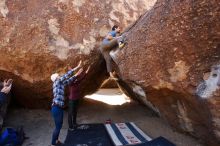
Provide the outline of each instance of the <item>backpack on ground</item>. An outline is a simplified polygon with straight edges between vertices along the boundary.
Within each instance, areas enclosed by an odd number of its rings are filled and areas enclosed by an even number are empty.
[[[24,130],[23,126],[20,126],[16,128],[17,136],[17,143],[18,145],[22,145],[25,139],[27,139],[29,138],[25,136]]]
[[[25,135],[24,130],[22,126],[17,127],[16,129],[8,127],[9,128],[5,128],[5,129],[0,136],[0,146],[21,146],[24,141],[27,137],[25,137]]]

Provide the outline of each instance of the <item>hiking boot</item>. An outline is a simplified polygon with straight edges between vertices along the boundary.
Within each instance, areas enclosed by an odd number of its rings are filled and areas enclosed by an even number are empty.
[[[110,79],[112,79],[116,81],[118,80],[118,79],[115,72],[111,72],[109,73],[110,75]]]
[[[116,38],[119,38],[117,40],[119,41],[117,42],[125,43],[126,41],[126,36],[124,35],[122,35]]]
[[[118,78],[114,77],[112,77],[108,78],[116,81],[120,80]]]

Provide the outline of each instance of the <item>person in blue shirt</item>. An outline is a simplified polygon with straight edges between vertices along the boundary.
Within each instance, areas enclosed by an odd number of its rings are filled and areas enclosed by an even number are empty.
[[[111,30],[104,39],[103,42],[103,44],[109,44],[111,40],[114,40],[112,39],[116,38],[117,34],[120,33],[120,27],[116,25],[115,24],[112,28],[112,32]]]
[[[106,62],[106,65],[108,73],[109,73],[110,77],[117,80],[113,74],[112,65],[112,59],[109,53],[110,53],[111,50],[120,47],[118,48],[122,48],[124,45],[124,40],[123,36],[116,37],[118,36],[116,35],[120,33],[120,27],[116,25],[115,24],[112,28],[112,31],[109,32],[102,42],[101,47],[100,45],[100,50]]]

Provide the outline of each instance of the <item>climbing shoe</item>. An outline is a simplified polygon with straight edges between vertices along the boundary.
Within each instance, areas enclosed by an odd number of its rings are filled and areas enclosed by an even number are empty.
[[[117,76],[115,72],[110,72],[110,79],[112,79],[116,81],[118,80]]]
[[[119,48],[123,48],[125,45],[125,43],[120,42],[119,44]]]

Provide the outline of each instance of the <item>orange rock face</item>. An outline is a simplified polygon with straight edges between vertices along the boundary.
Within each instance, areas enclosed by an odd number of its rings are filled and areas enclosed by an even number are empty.
[[[60,71],[66,71],[64,68],[68,65],[76,65],[80,59],[84,61],[85,65],[91,64],[92,68],[87,80],[84,93],[93,92],[97,89],[106,77],[105,65],[97,50],[97,48],[100,42],[114,24],[120,24],[122,28],[124,28],[137,19],[142,13],[150,8],[154,4],[155,0],[148,2],[141,0],[138,1],[134,0],[104,0],[100,1],[82,0],[17,0],[13,1],[5,0],[0,1],[0,74],[1,78],[5,78],[10,77],[14,79],[14,91],[18,102],[23,105],[30,108],[49,107],[51,100],[51,86],[50,75],[55,72]]]
[[[171,126],[183,131],[187,132],[207,142],[211,146],[219,145],[220,133],[220,61],[220,10],[219,12],[220,4],[218,0],[207,0],[199,1],[189,0],[185,1],[179,0],[172,1],[164,0],[158,0],[152,9],[146,13],[132,26],[126,30],[127,42],[124,48],[112,51],[111,55],[116,64],[115,69],[121,79],[118,82],[125,93],[141,101],[150,107],[169,122]],[[48,0],[20,0],[12,1],[2,0],[0,4],[0,76],[3,78],[14,77],[14,93],[19,103],[25,106],[33,108],[38,107],[48,107],[51,100],[51,82],[49,79],[51,73],[60,70],[64,71],[67,64],[76,65],[80,59],[84,60],[86,66],[90,63],[92,66],[91,71],[82,85],[82,93],[85,94],[93,92],[99,87],[103,80],[107,78],[105,64],[97,48],[100,41],[107,32],[112,24],[119,23],[125,27],[140,16],[141,12],[148,9],[149,3],[144,1],[126,0],[101,1],[103,2],[84,0],[60,0],[56,1]]]
[[[195,1],[191,0],[185,1],[174,1],[158,0],[152,9],[138,20],[136,24],[127,31],[127,45],[122,49],[118,49],[110,53],[118,67],[118,73],[122,79],[119,83],[126,89],[128,93],[145,103],[167,120],[172,126],[189,133],[205,141],[210,145],[218,145],[220,141],[220,93],[220,27],[220,10],[219,12],[220,4],[217,0],[211,1],[207,0],[201,1]]]

